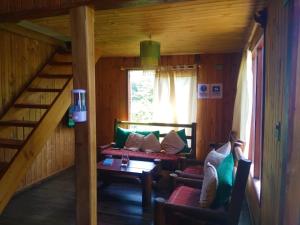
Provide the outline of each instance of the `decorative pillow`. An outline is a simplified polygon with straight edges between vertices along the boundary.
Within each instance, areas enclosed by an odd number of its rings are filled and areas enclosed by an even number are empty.
[[[230,153],[222,162],[217,168],[218,180],[218,186],[214,203],[213,202],[214,207],[218,207],[223,205],[227,203],[229,200],[231,193],[231,192],[233,185],[233,181],[234,177],[233,176],[234,162],[232,153]]]
[[[209,162],[216,168],[218,167],[221,162],[225,159],[226,155],[216,152],[213,148],[213,150],[209,152],[205,160],[204,165],[204,174],[206,173],[207,165],[208,161]]]
[[[219,148],[215,151],[222,154],[223,154],[227,156],[231,151],[231,144],[232,143],[228,142],[227,143],[223,145]]]
[[[144,136],[140,134],[134,133],[130,133],[128,137],[125,144],[124,149],[126,149],[134,151],[138,151],[142,146],[144,141]]]
[[[158,140],[159,140],[160,132],[159,130],[155,131],[133,131],[136,133],[146,136],[151,133],[155,134],[154,135],[157,139]]]
[[[161,144],[162,149],[164,149],[167,154],[175,154],[179,152],[184,148],[185,144],[175,131],[170,131],[164,138]]]
[[[217,172],[214,166],[208,162],[206,166],[207,166],[207,169],[205,175],[204,173],[204,177],[201,191],[200,198],[200,207],[205,208],[206,208],[210,207],[213,202],[214,202],[218,185],[218,179]]]
[[[115,147],[118,148],[123,148],[129,135],[130,134],[134,132],[140,134],[144,136],[149,135],[147,134],[152,133],[157,137],[158,141],[159,139],[160,132],[158,131],[134,131],[118,127],[117,127],[116,131],[115,140]]]
[[[151,152],[160,152],[161,148],[161,147],[160,143],[156,137],[153,133],[151,133],[149,134],[143,138],[144,140],[143,139],[143,144],[141,148],[142,151]]]

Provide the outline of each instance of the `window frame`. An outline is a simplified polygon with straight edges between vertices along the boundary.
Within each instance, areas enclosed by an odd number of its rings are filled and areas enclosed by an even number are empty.
[[[263,34],[252,51],[252,61],[253,83],[253,99],[251,125],[251,129],[249,147],[249,159],[251,159],[253,163],[252,173],[251,173],[254,180],[255,185],[259,200],[260,200],[261,185],[262,171],[263,146],[264,126],[264,109],[265,87],[265,74],[264,69],[265,65],[264,54],[264,37]]]

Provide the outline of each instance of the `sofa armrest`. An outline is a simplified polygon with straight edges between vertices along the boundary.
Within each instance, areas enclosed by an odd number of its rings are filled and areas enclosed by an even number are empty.
[[[202,175],[192,174],[186,173],[180,170],[176,170],[175,173],[180,177],[186,178],[197,179],[203,180],[204,176]]]
[[[101,151],[108,148],[112,147],[114,144],[115,143],[109,143],[111,144],[102,145],[97,147],[97,149]]]

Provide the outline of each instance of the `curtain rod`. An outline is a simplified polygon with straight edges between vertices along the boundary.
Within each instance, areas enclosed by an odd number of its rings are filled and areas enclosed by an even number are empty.
[[[182,64],[184,65],[167,66],[160,66],[153,68],[134,67],[125,67],[121,66],[120,69],[120,70],[124,71],[125,70],[155,70],[172,69],[195,69],[201,65],[198,64]]]

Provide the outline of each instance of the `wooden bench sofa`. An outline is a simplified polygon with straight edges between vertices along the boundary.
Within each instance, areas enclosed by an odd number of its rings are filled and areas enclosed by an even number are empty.
[[[113,143],[103,146],[98,146],[98,154],[100,157],[100,159],[110,156],[117,158],[121,158],[124,153],[128,155],[130,159],[150,161],[157,160],[161,161],[162,168],[173,171],[175,169],[179,169],[181,162],[183,158],[195,158],[196,154],[196,123],[188,124],[159,123],[144,123],[136,122],[122,121],[116,120],[114,127],[115,134],[118,127],[127,128],[131,125],[135,125],[137,127],[141,127],[143,126],[159,128],[164,127],[170,128],[170,131],[174,129],[174,128],[190,130],[191,135],[186,136],[190,150],[188,153],[180,153],[173,155],[162,153],[148,153],[140,151],[131,151],[123,149],[113,149]],[[160,133],[160,138],[166,137],[166,133]]]

